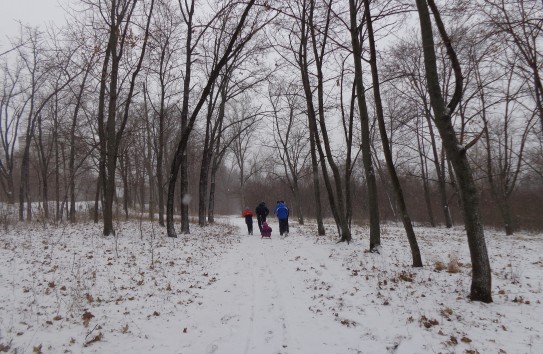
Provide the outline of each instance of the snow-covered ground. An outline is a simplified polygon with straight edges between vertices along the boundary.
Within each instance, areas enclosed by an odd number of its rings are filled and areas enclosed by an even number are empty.
[[[288,238],[279,239],[277,222],[272,219],[272,240],[247,235],[243,218],[222,218],[219,225],[202,229],[193,224],[191,234],[172,239],[165,237],[164,230],[150,223],[119,223],[117,237],[102,237],[100,224],[81,224],[57,228],[19,225],[12,230],[0,234],[0,352],[17,353],[259,353],[339,353],[543,353],[543,235],[520,233],[512,237],[486,229],[486,235],[493,273],[493,304],[471,302],[468,298],[470,283],[470,260],[464,231],[459,227],[455,229],[416,228],[425,268],[412,269],[409,249],[402,227],[383,225],[381,254],[368,253],[368,229],[356,227],[352,244],[335,244],[334,227],[328,226],[326,237],[316,237],[315,225],[292,226]]]

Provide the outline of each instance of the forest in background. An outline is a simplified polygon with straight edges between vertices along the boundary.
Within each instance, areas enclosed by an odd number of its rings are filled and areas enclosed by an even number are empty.
[[[188,206],[190,214],[198,214],[200,199],[208,204],[208,195],[201,193],[204,169],[207,182],[219,180],[215,210],[220,213],[236,213],[246,205],[252,207],[262,200],[288,199],[296,217],[316,217],[315,203],[301,202],[314,199],[307,109],[297,60],[300,22],[310,2],[314,7],[310,25],[315,27],[316,53],[308,53],[308,71],[313,91],[322,79],[322,108],[332,140],[332,152],[337,165],[347,174],[353,193],[353,217],[364,222],[368,213],[365,179],[360,156],[361,138],[358,107],[354,103],[352,51],[346,40],[349,29],[345,19],[348,8],[339,3],[300,1],[256,4],[251,24],[245,24],[248,42],[221,71],[197,118],[188,142],[186,171],[188,182],[185,193],[193,197]],[[79,210],[73,207],[76,200],[91,203],[100,199],[100,135],[106,131],[99,126],[100,82],[109,25],[106,16],[112,5],[82,1],[73,5],[69,23],[53,28],[34,28],[22,25],[19,38],[11,38],[11,48],[2,52],[2,114],[1,199],[7,204],[39,202],[39,210],[23,209],[27,221],[36,213],[47,219],[73,219]],[[474,142],[469,155],[483,204],[483,219],[487,225],[541,230],[543,221],[537,217],[543,193],[541,82],[541,5],[535,1],[483,1],[479,4],[456,1],[439,4],[463,70],[463,98],[453,119],[461,145]],[[123,31],[119,41],[116,92],[117,126],[115,200],[124,211],[145,209],[151,218],[161,211],[159,199],[164,199],[165,181],[182,128],[181,118],[187,57],[191,56],[192,81],[189,85],[188,106],[194,105],[225,43],[220,43],[238,18],[228,19],[228,11],[236,11],[235,3],[215,2],[214,8],[196,2],[180,7],[172,1],[160,0],[150,6],[126,1],[113,2],[117,8],[117,24]],[[448,207],[455,222],[462,222],[455,180],[440,140],[431,123],[434,118],[425,85],[423,60],[417,25],[413,20],[413,4],[400,1],[371,1],[375,33],[377,37],[382,100],[389,146],[414,221],[434,225],[448,223],[442,207]],[[370,74],[365,75],[372,155],[379,192],[379,207],[383,218],[393,220],[399,218],[378,132]],[[437,41],[438,61],[445,98],[454,93],[453,69],[446,55],[446,47]],[[367,40],[367,26],[363,22],[358,30],[362,44]],[[332,216],[325,197],[321,196],[325,215]],[[147,49],[142,49],[146,21],[148,34]],[[368,49],[363,46],[362,60],[369,62]],[[196,35],[189,40],[188,29]]]
[[[489,272],[482,224],[502,228],[509,236],[519,229],[542,230],[543,220],[539,217],[543,193],[543,89],[541,77],[542,4],[538,1],[488,0],[469,1],[399,0],[305,0],[265,1],[77,0],[66,9],[67,23],[45,29],[21,24],[20,32],[0,54],[1,99],[0,116],[1,145],[0,178],[3,220],[69,222],[90,217],[103,224],[103,235],[115,234],[113,220],[138,212],[166,227],[168,236],[175,237],[177,220],[182,233],[190,233],[189,217],[197,218],[200,227],[213,222],[215,213],[235,214],[262,201],[286,200],[292,210],[291,219],[303,224],[305,218],[316,218],[319,234],[324,234],[323,218],[334,218],[341,241],[350,242],[352,221],[370,225],[370,251],[379,251],[381,222],[402,221],[412,250],[414,267],[422,265],[412,222],[433,226],[465,224],[476,279],[487,278],[488,283],[471,285],[473,297],[489,301]]]

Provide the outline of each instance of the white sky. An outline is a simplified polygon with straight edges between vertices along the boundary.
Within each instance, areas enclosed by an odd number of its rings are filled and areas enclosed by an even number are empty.
[[[6,49],[8,42],[7,37],[18,35],[19,26],[17,21],[21,21],[23,24],[43,27],[47,24],[54,23],[63,23],[65,13],[60,4],[67,4],[67,0],[0,0],[0,49]]]

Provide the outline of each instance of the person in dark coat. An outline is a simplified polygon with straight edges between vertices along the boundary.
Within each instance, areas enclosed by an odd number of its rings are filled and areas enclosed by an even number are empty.
[[[251,235],[253,234],[253,217],[254,215],[252,211],[247,207],[246,207],[244,211],[242,213],[242,217],[246,218],[245,219],[246,225],[247,223],[248,234]]]
[[[280,236],[284,236],[282,235],[288,236],[289,230],[288,222],[289,210],[284,201],[278,201],[276,206],[274,210],[274,213],[277,217],[279,222],[279,230]]]
[[[261,202],[256,208],[255,212],[256,210],[257,221],[260,232],[262,232],[262,223],[266,221],[266,218],[269,213],[269,209],[266,206],[265,202]]]

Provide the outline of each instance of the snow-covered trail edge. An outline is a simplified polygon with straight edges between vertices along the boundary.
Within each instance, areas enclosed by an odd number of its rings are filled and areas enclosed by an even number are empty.
[[[172,239],[153,223],[128,221],[118,224],[118,238],[102,237],[100,225],[87,223],[54,227],[22,224],[0,235],[0,353],[142,353],[191,354],[210,353],[229,354],[376,353],[539,353],[543,345],[543,234],[520,233],[510,238],[495,230],[485,230],[493,274],[493,303],[486,304],[468,301],[471,265],[464,230],[417,227],[416,231],[423,256],[424,268],[412,269],[409,247],[402,227],[382,224],[382,254],[368,254],[368,228],[354,226],[352,244],[337,243],[334,225],[327,225],[327,236],[316,237],[316,225],[291,225],[291,235],[283,240],[277,236],[277,219],[269,219],[274,230],[271,241],[247,235],[242,217],[222,217],[217,225],[201,228],[194,224],[191,234]]]

